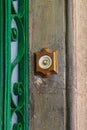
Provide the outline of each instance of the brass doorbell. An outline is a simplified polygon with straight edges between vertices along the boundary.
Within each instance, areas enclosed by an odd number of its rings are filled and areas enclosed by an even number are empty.
[[[35,72],[36,74],[40,74],[45,77],[48,77],[52,74],[57,74],[58,72],[58,51],[52,51],[49,49],[44,49],[42,50],[40,51],[42,52],[35,53]]]

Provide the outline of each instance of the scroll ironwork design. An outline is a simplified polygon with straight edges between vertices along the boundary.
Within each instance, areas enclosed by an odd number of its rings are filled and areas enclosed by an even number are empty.
[[[28,53],[29,52],[28,45],[28,26],[29,22],[28,24],[29,1],[27,0],[4,0],[6,9],[5,10],[5,16],[6,16],[4,20],[6,29],[5,34],[5,52],[6,52],[4,57],[5,59],[5,85],[4,89],[5,91],[4,112],[4,117],[3,130],[29,130],[29,88],[29,71],[28,66],[29,68]],[[15,50],[14,52],[12,51]]]

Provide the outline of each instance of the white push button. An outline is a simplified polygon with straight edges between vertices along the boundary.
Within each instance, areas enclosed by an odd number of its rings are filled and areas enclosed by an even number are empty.
[[[41,57],[40,56],[39,63],[40,68],[45,69],[46,69],[50,68],[52,64],[52,60],[50,56],[46,55],[45,55]]]

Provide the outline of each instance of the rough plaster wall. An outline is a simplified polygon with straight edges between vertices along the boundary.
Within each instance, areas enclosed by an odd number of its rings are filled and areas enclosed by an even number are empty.
[[[75,18],[76,22],[76,44],[77,66],[77,130],[87,130],[87,0],[76,0],[76,20]]]
[[[65,130],[66,118],[66,100],[65,96],[66,92],[65,71],[66,71],[65,66],[66,68],[65,51],[65,1],[63,0],[31,0],[30,3],[30,41],[31,47],[30,45],[31,57],[31,130]],[[47,78],[45,79],[39,76],[35,76],[34,73],[34,53],[39,51],[44,48],[49,48],[53,50],[58,50],[59,54],[59,58],[58,56],[59,62],[59,71],[58,75],[54,75],[49,78]]]

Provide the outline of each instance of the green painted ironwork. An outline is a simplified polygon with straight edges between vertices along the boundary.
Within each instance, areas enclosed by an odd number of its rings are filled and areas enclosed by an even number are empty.
[[[30,115],[29,110],[29,66],[29,59],[28,61],[29,53],[29,46],[28,48],[29,40],[28,38],[29,36],[28,30],[29,30],[28,26],[29,22],[29,1],[27,0],[1,0],[0,3],[0,75],[0,107],[0,130],[29,130],[29,119]],[[15,57],[12,59],[12,53],[13,49],[14,51],[15,45],[17,50],[16,53],[17,53]],[[17,8],[15,8],[15,3],[17,4]],[[13,78],[14,76],[14,74],[16,78],[17,79]],[[15,71],[16,71],[16,75],[15,75]],[[13,25],[14,23],[14,27]]]

